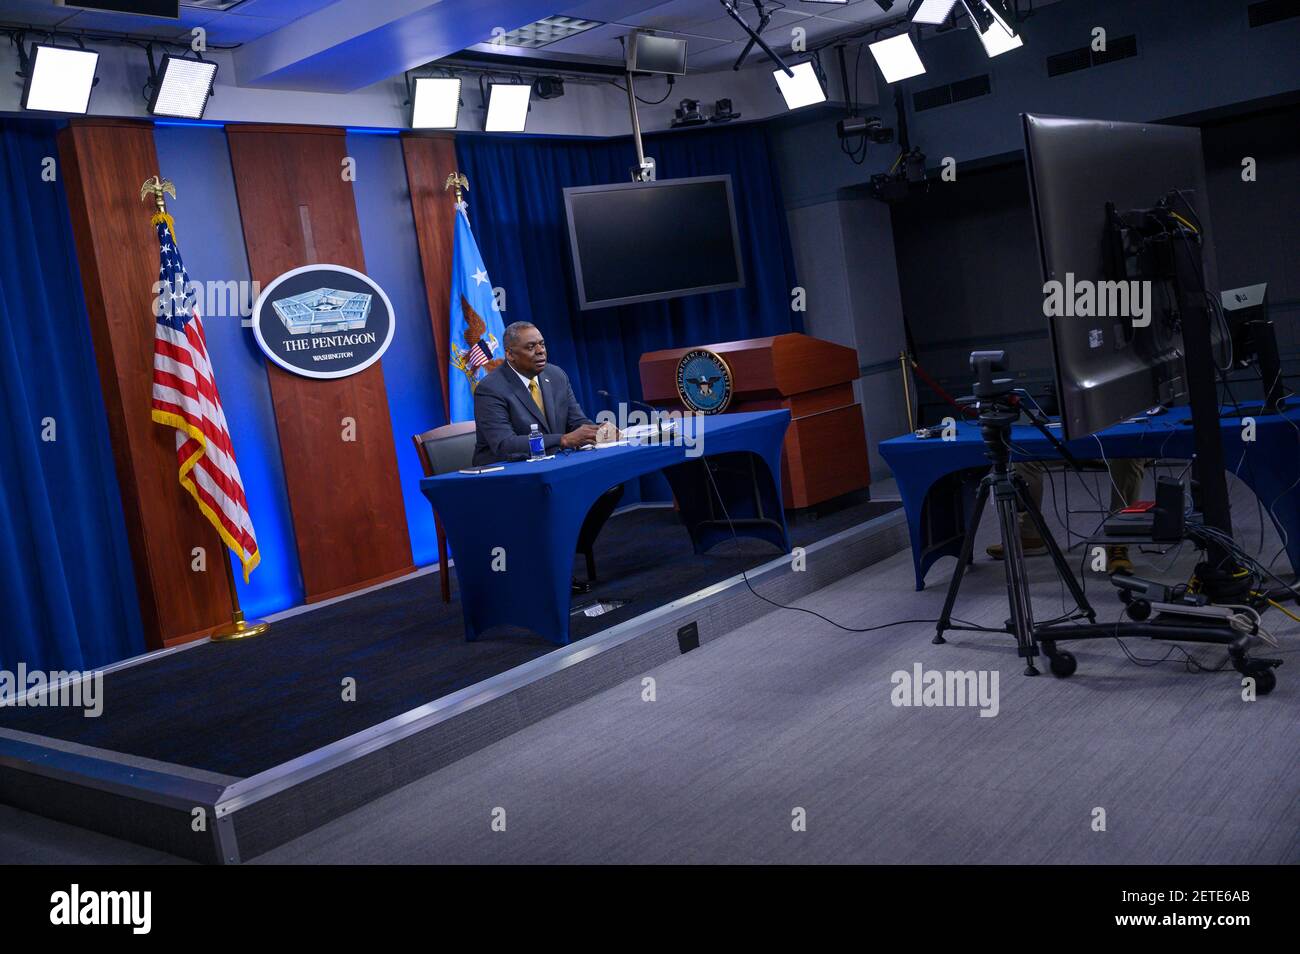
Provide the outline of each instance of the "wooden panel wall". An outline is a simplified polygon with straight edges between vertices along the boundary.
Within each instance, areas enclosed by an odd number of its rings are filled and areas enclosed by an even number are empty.
[[[138,198],[142,182],[159,171],[151,124],[112,119],[74,119],[59,135],[60,167],[68,199],[135,572],[146,645],[154,649],[203,636],[230,619],[231,605],[226,576],[218,560],[225,558],[226,547],[179,482],[174,431],[153,423],[150,418],[154,327],[150,311],[159,260],[157,237],[148,220],[153,209]],[[208,555],[206,572],[191,571],[194,547],[205,547]]]
[[[309,602],[329,598],[409,572],[413,566],[381,360],[359,374],[332,380],[307,379],[266,362],[306,598]],[[265,286],[285,271],[308,264],[329,263],[366,271],[352,185],[341,177],[346,146],[344,130],[317,127],[229,126],[227,131],[251,275]],[[355,441],[343,440],[344,419],[355,420]]]
[[[449,134],[423,134],[407,133],[402,140],[408,182],[429,311],[432,321],[440,384],[445,409],[448,401],[449,345],[449,306],[454,230],[454,197],[443,189],[447,176],[457,169],[453,135]],[[472,183],[468,199],[473,197]]]

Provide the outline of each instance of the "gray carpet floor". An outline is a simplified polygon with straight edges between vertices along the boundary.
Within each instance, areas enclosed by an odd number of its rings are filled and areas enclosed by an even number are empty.
[[[1269,621],[1283,648],[1260,652],[1286,659],[1273,695],[1245,703],[1235,672],[1190,672],[1179,651],[1160,664],[1139,667],[1112,640],[1076,644],[1080,671],[1071,679],[1024,678],[1010,637],[956,632],[948,645],[931,645],[932,625],[912,624],[865,634],[847,633],[804,613],[779,610],[652,671],[656,699],[646,702],[642,677],[614,687],[256,859],[256,863],[572,863],[803,862],[1064,864],[1289,863],[1300,861],[1299,667],[1293,650],[1300,626],[1275,615]],[[912,590],[910,553],[904,552],[807,597],[800,603],[852,627],[938,615],[952,560],[935,567],[924,593]],[[0,806],[0,860],[38,862],[167,862],[167,856]],[[891,704],[892,674],[920,663],[925,669],[997,671],[999,715],[982,719],[976,708],[899,708]],[[997,624],[1007,615],[1001,566],[980,556],[964,587],[957,614],[978,624]],[[1260,542],[1253,497],[1233,486],[1238,541],[1271,557],[1279,545],[1270,526]],[[1045,557],[1030,560],[1038,616],[1060,613],[1062,594]],[[1170,577],[1190,567],[1190,552],[1138,556],[1138,573],[1168,566]],[[1089,574],[1089,592],[1104,620],[1117,617],[1119,605],[1104,577]],[[1165,656],[1169,645],[1132,641],[1129,651],[1148,660]],[[1213,649],[1188,647],[1209,668],[1223,657]],[[505,831],[493,830],[494,811],[504,810]],[[791,819],[801,809],[807,830],[795,831]]]

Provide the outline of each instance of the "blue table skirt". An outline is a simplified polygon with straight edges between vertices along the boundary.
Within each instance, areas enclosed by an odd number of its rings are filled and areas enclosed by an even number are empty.
[[[953,442],[935,438],[921,440],[909,434],[882,442],[879,451],[896,478],[909,525],[917,590],[923,589],[927,569],[944,556],[957,556],[974,501],[974,492],[964,493],[960,514],[939,515],[939,501],[932,499],[931,491],[942,478],[970,469],[988,469],[990,463],[984,455],[984,445],[976,423],[960,422]],[[1244,442],[1241,418],[1224,418],[1221,423],[1226,468],[1249,486],[1272,516],[1279,534],[1283,537],[1293,570],[1300,573],[1300,408],[1278,415],[1257,415],[1254,443]],[[1106,458],[1192,458],[1195,448],[1189,408],[1177,407],[1151,420],[1117,425],[1094,436],[1066,443],[1079,460]],[[1061,460],[1046,438],[1029,424],[1013,427],[1013,461]],[[945,520],[953,526],[940,529]]]
[[[731,531],[719,514],[712,513],[710,492],[698,461],[686,455],[690,447],[670,444],[644,444],[558,454],[547,461],[506,463],[503,470],[481,475],[447,474],[422,480],[421,489],[440,516],[455,563],[467,639],[474,639],[492,627],[506,625],[526,628],[558,644],[568,643],[571,575],[579,530],[591,506],[607,489],[650,472],[665,471],[698,553],[730,537]],[[714,415],[680,422],[710,462],[753,462],[753,469],[733,483],[718,475],[727,511],[739,534],[766,539],[786,553],[790,549],[781,498],[780,465],[783,439],[791,417],[786,410]],[[665,551],[665,561],[678,556]]]

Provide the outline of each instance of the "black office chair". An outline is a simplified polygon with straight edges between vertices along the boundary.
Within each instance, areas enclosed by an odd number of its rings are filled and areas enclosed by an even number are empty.
[[[476,427],[473,421],[447,425],[411,436],[426,476],[434,476],[459,470],[471,466],[476,442]],[[584,556],[589,584],[597,581],[594,544],[600,532],[622,498],[625,491],[621,483],[603,493],[589,511],[580,529],[576,551]],[[434,513],[439,557],[441,595],[444,603],[451,602],[447,543],[440,519],[435,509]]]
[[[426,477],[452,472],[471,466],[476,442],[476,424],[472,421],[446,425],[412,436]],[[439,559],[441,596],[444,603],[451,602],[447,543],[441,522],[435,508],[434,516]]]

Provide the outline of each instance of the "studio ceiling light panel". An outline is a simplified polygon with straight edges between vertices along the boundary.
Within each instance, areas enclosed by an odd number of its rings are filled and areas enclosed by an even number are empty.
[[[869,48],[887,82],[892,83],[918,75],[924,74],[926,70],[909,35],[905,33],[897,36],[869,44]]]
[[[980,39],[988,56],[991,58],[1023,46],[1023,41],[1019,35],[1008,34],[1002,27],[995,23],[980,33]]]
[[[1007,12],[1003,6],[1002,0],[980,0],[981,6],[1006,33],[1011,36],[1016,36],[1016,31],[1009,21]]]
[[[165,54],[162,58],[149,107],[150,113],[158,116],[197,119],[202,117],[211,94],[217,70],[217,63]]]
[[[1006,17],[999,0],[962,0],[962,4],[976,30],[987,55],[991,58],[1023,46],[1023,41]]]
[[[414,80],[412,119],[411,125],[413,129],[451,129],[457,127],[461,92],[461,82],[460,78],[435,77],[421,77]]]
[[[521,48],[538,48],[586,31],[603,24],[599,21],[557,15],[545,18],[507,32],[491,42]]]
[[[789,76],[781,69],[773,70],[773,75],[784,98],[788,109],[792,110],[826,101],[825,92],[811,62],[803,62],[790,67],[794,76]]]
[[[524,130],[528,112],[531,86],[527,84],[513,84],[493,83],[490,87],[488,110],[484,130],[490,132],[520,132]]]
[[[33,46],[23,100],[23,109],[82,114],[86,113],[97,68],[99,53],[91,50],[37,44]]]
[[[942,24],[950,15],[958,0],[923,0],[912,16],[913,22],[934,25]]]

